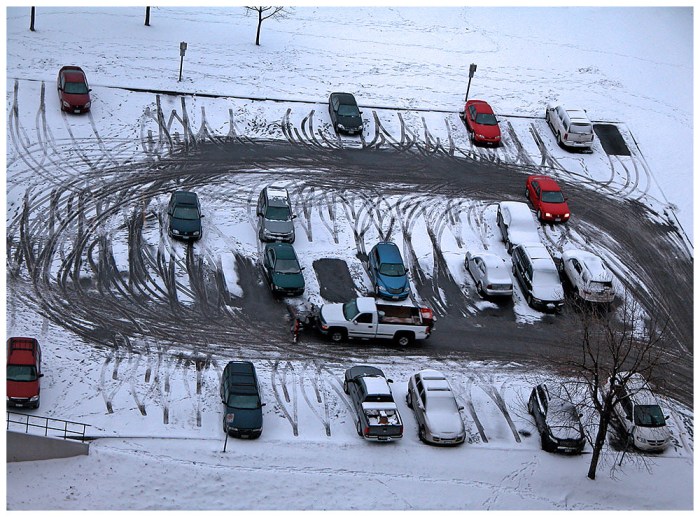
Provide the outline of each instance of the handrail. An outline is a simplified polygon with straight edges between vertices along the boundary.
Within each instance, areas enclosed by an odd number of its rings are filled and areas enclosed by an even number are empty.
[[[61,419],[18,413],[7,411],[7,430],[15,430],[19,426],[23,427],[25,433],[29,434],[29,429],[32,428],[44,429],[44,436],[49,436],[49,430],[54,431],[58,431],[58,433],[52,433],[51,436],[61,437],[62,432],[62,439],[80,439],[81,443],[85,441],[85,430],[91,425]],[[69,428],[69,426],[79,426],[78,430]],[[40,423],[34,423],[29,421],[33,419]],[[14,426],[10,429],[11,424],[18,424],[18,426]]]

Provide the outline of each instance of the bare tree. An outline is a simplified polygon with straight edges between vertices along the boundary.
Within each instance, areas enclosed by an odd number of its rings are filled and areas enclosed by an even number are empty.
[[[667,320],[662,320],[655,314],[644,314],[640,306],[629,294],[625,292],[622,304],[617,311],[596,309],[577,302],[573,312],[577,315],[580,332],[581,357],[577,360],[572,361],[571,365],[580,375],[593,411],[599,421],[590,439],[593,450],[587,476],[591,479],[595,478],[602,451],[613,416],[616,386],[623,385],[633,374],[638,373],[647,379],[652,379],[655,369],[662,365],[665,348],[665,339]]]
[[[287,7],[257,6],[246,6],[246,15],[256,13],[257,15],[258,21],[256,37],[256,45],[260,46],[260,38],[261,26],[263,21],[272,18],[279,18],[277,19],[286,18],[292,9]]]

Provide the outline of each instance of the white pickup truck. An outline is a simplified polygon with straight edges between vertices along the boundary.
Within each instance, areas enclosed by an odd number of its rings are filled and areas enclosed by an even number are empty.
[[[350,338],[371,339],[392,339],[401,346],[407,346],[418,340],[423,340],[429,338],[434,324],[432,309],[425,307],[419,307],[407,302],[400,304],[377,303],[376,299],[369,297],[361,297],[342,304],[324,304],[320,309],[317,320],[317,329],[336,343]]]

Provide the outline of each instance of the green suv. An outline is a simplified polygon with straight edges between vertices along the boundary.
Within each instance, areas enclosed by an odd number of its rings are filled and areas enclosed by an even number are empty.
[[[288,296],[297,296],[303,294],[305,287],[305,283],[302,271],[304,268],[300,267],[295,251],[292,245],[287,243],[271,243],[264,246],[263,269],[265,277],[269,285],[273,295]]]
[[[225,368],[221,380],[220,393],[222,402],[224,405],[223,430],[230,435],[241,438],[258,438],[262,432],[263,422],[262,407],[266,405],[261,402],[259,386],[254,365],[248,361],[230,361]]]

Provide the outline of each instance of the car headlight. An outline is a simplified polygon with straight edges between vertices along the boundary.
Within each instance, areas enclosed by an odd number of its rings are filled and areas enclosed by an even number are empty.
[[[39,395],[35,395],[37,396],[34,396],[30,398],[30,402],[35,402],[39,400]]]
[[[344,125],[340,124],[339,124],[336,126],[340,129],[344,130],[346,129]]]
[[[482,134],[476,134],[477,137],[483,139],[486,137]]]
[[[569,218],[570,217],[570,213],[566,213],[562,216],[565,218]]]
[[[378,288],[380,292],[388,292],[388,291],[386,287],[382,285],[378,285]]]
[[[200,235],[200,231],[194,231],[193,234],[194,236],[198,236]]]
[[[541,304],[542,302],[542,300],[535,297],[531,297],[531,300],[533,304]]]
[[[494,137],[495,140],[499,140],[502,138],[500,137],[502,136],[498,135]]]
[[[63,106],[67,108],[70,108],[70,104],[67,101],[63,100],[62,103]]]
[[[180,231],[176,229],[173,229],[171,230],[174,235],[180,235]]]
[[[85,108],[89,108],[91,106],[91,102],[89,101],[85,104]]]

